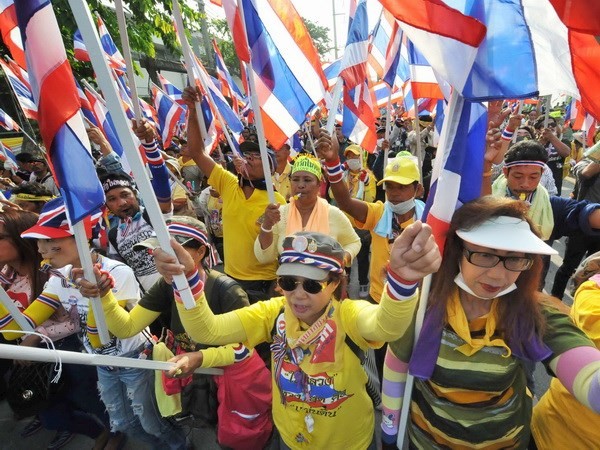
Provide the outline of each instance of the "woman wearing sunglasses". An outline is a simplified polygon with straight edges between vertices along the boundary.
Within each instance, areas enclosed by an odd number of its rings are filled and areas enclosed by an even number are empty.
[[[527,389],[525,361],[539,361],[571,391],[579,401],[596,411],[600,411],[599,377],[600,373],[600,353],[568,317],[552,306],[552,298],[537,291],[542,266],[541,255],[558,253],[539,239],[528,217],[525,202],[493,197],[483,197],[465,205],[454,213],[447,236],[442,264],[434,277],[422,329],[413,351],[414,326],[398,340],[389,344],[384,371],[382,424],[384,448],[395,448],[406,372],[416,376],[411,396],[407,430],[411,448],[527,448],[530,443],[530,422],[532,411],[532,394]]]
[[[273,420],[279,431],[284,448],[375,449],[373,404],[366,391],[367,375],[351,345],[363,350],[381,347],[383,343],[396,339],[404,333],[417,303],[416,284],[424,276],[436,270],[440,262],[439,252],[428,226],[418,222],[406,229],[393,245],[387,270],[387,285],[379,306],[363,301],[342,301],[336,294],[343,276],[344,251],[338,242],[326,235],[314,232],[299,232],[285,238],[277,272],[279,286],[285,295],[225,314],[213,315],[207,305],[203,291],[204,285],[192,261],[180,245],[171,241],[180,263],[160,249],[154,253],[158,269],[166,279],[185,271],[197,302],[196,308],[187,310],[178,303],[179,314],[188,333],[195,341],[222,345],[237,342],[253,347],[262,342],[271,342],[273,382]]]

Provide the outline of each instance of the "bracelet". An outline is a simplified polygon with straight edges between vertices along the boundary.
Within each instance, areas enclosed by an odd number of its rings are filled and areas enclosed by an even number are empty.
[[[268,229],[264,228],[264,225],[263,227],[262,223],[260,228],[263,232],[267,233],[271,233],[273,228],[274,227],[272,227]]]
[[[515,132],[514,130],[510,130],[506,128],[502,131],[501,139],[508,141],[512,140],[512,138]]]

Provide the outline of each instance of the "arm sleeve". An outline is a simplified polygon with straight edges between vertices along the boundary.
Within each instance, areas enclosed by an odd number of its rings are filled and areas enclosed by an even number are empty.
[[[408,363],[401,360],[396,356],[390,347],[387,348],[383,369],[382,392],[382,421],[381,425],[382,433],[382,440],[387,444],[396,444],[397,440],[400,413],[402,408],[406,380],[408,372]]]
[[[155,139],[152,143],[141,142],[145,152],[152,177],[152,186],[159,203],[171,203],[171,189],[169,183],[169,179],[168,170],[159,149],[158,143]]]
[[[102,299],[102,304],[105,315],[108,328],[110,332],[120,339],[131,337],[137,334],[149,325],[160,316],[160,312],[149,310],[140,305],[136,305],[131,311],[127,311],[119,305],[112,292],[110,290]]]
[[[175,288],[175,297],[177,304],[177,309],[182,323],[189,336],[195,341],[199,343],[215,345],[223,345],[246,341],[247,338],[245,330],[240,319],[235,311],[219,315],[214,315],[209,307],[203,290],[204,284],[199,278],[198,272],[196,271],[187,279],[196,302],[196,306],[188,310],[183,305],[180,298],[179,291]]]
[[[40,296],[31,303],[27,309],[22,313],[33,328],[39,326],[51,317],[61,304],[58,296],[44,290]],[[0,329],[5,330],[22,330],[12,318],[2,304],[0,304]],[[23,333],[2,333],[7,340],[14,340],[23,336]]]

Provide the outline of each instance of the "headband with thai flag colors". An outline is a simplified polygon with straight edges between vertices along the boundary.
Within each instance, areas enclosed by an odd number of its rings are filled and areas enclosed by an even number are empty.
[[[170,221],[167,226],[170,235],[175,237],[179,236],[194,239],[199,242],[207,248],[207,254],[210,269],[218,263],[218,258],[215,250],[208,239],[208,235],[200,229],[184,223]],[[180,244],[185,245],[185,242],[178,241]]]

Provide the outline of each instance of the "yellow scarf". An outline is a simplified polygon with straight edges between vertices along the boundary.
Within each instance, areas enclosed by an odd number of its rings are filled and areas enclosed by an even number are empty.
[[[538,228],[541,233],[542,240],[548,240],[552,233],[554,226],[554,218],[548,192],[543,186],[539,185],[534,194],[528,213],[529,217]],[[509,196],[507,188],[507,180],[503,174],[492,184],[492,195],[499,197],[504,197]]]
[[[302,226],[302,218],[295,204],[296,200],[292,197],[289,204],[286,231],[286,236],[296,232],[306,230],[314,232],[319,232],[327,235],[330,233],[329,220],[329,204],[322,198],[318,198],[307,222],[306,226]]]
[[[502,347],[506,349],[506,353],[502,357],[509,357],[511,354],[511,350],[502,338],[498,338],[492,339],[496,329],[497,311],[497,307],[499,299],[495,298],[492,302],[490,312],[481,318],[486,319],[485,326],[485,335],[480,338],[473,338],[465,312],[460,302],[459,291],[457,288],[449,300],[447,307],[447,317],[448,323],[457,335],[466,342],[455,349],[468,357],[476,353],[484,347]]]

